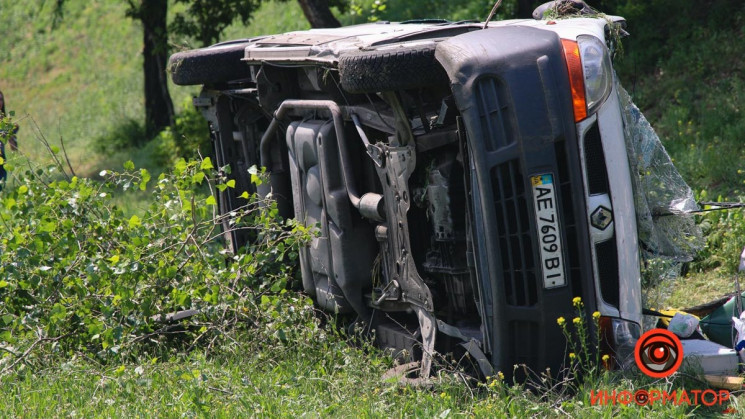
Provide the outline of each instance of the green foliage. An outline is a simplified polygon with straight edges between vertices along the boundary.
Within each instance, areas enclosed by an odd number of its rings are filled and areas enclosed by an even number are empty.
[[[20,128],[18,139],[19,149],[32,159],[46,158],[42,147],[34,147],[38,132],[35,125],[52,138],[64,138],[70,158],[79,173],[91,175],[100,171],[99,162],[107,156],[94,150],[92,141],[105,135],[122,120],[142,117],[142,82],[141,33],[136,25],[124,17],[125,2],[70,2],[66,6],[63,24],[52,30],[52,2],[0,0],[2,31],[0,38],[0,88],[3,92],[8,106],[16,111]]]
[[[584,305],[580,297],[575,297],[572,302],[577,314],[572,320],[573,332],[569,327],[567,320],[562,317],[557,319],[557,323],[561,329],[569,347],[569,366],[570,378],[578,374],[585,380],[596,379],[604,366],[608,369],[611,365],[608,355],[604,355],[601,363],[599,342],[600,342],[599,312],[593,313],[592,319],[588,320],[585,314]]]
[[[623,41],[631,48],[621,62],[620,71],[622,82],[634,96],[634,100],[654,126],[684,178],[697,190],[706,189],[715,196],[720,194],[732,198],[742,194],[742,163],[745,152],[740,145],[741,134],[745,128],[741,112],[742,102],[745,97],[745,87],[740,76],[745,69],[739,56],[744,52],[742,43],[729,41],[742,38],[745,10],[741,7],[732,7],[728,18],[709,25],[692,25],[684,32],[685,40],[665,41],[664,45],[645,45],[644,50],[665,49],[656,59],[654,73],[646,75],[639,72],[640,57],[632,51],[635,34]],[[700,10],[704,18],[717,10],[713,8]],[[679,42],[674,47],[670,42]]]
[[[623,71],[649,72],[672,55],[680,51],[696,46],[701,34],[714,34],[724,29],[736,26],[737,14],[743,11],[743,3],[737,0],[711,0],[704,2],[692,0],[627,0],[623,1],[604,1],[600,10],[625,17],[628,23],[628,30],[632,35],[627,41],[630,58],[628,65],[634,68],[625,67]]]
[[[280,33],[289,31],[304,30],[310,29],[310,25],[304,15],[298,1],[293,1],[270,0],[263,2],[259,10],[255,13],[254,18],[249,26],[243,25],[239,22],[235,22],[227,28],[225,30],[222,40],[238,39]]]
[[[364,1],[353,0],[349,3],[348,12],[353,22],[357,22],[361,19],[370,22],[379,21],[381,16],[385,16],[385,12],[387,8],[387,1],[385,0]]]
[[[443,2],[431,0],[397,1],[373,0],[350,0],[348,14],[341,18],[346,24],[372,22],[380,20],[401,21],[429,18],[441,18],[456,21],[473,19],[481,21],[485,20],[494,4],[492,0],[470,0]],[[502,19],[509,16],[513,16],[516,10],[516,1],[507,0],[503,2],[494,20]]]
[[[244,253],[229,255],[222,248],[218,224],[212,219],[215,215],[214,196],[204,192],[230,188],[235,183],[218,176],[208,157],[201,161],[178,160],[174,169],[154,179],[145,168],[136,169],[131,161],[126,162],[122,172],[102,171],[103,182],[66,175],[58,164],[14,174],[17,189],[5,191],[0,202],[0,219],[4,225],[0,235],[0,342],[5,373],[17,366],[43,364],[44,356],[83,353],[106,362],[141,353],[144,345],[156,350],[165,341],[172,342],[166,349],[219,340],[232,328],[266,315],[285,328],[282,334],[292,333],[296,318],[285,310],[298,308],[298,297],[284,294],[297,259],[297,245],[307,233],[304,228],[277,220],[275,205],[247,195],[245,207],[229,219],[217,219],[229,228],[247,228],[255,231],[255,240]],[[110,202],[113,196],[134,188],[153,191],[152,205],[141,214],[126,216]],[[198,315],[177,326],[165,324],[161,315],[188,309],[200,310]]]
[[[265,333],[263,327],[250,328],[234,335],[234,341],[223,341],[219,349],[207,357],[200,351],[163,358],[143,357],[142,362],[107,365],[92,364],[79,355],[35,374],[18,374],[0,378],[0,389],[6,398],[0,405],[0,415],[7,417],[25,416],[42,417],[66,415],[88,417],[152,417],[201,416],[225,418],[242,417],[420,417],[435,418],[458,417],[539,417],[678,418],[721,413],[727,406],[693,409],[688,406],[657,403],[651,407],[617,404],[594,406],[590,404],[590,391],[659,390],[703,388],[701,383],[678,376],[669,381],[656,382],[638,375],[606,372],[576,388],[574,393],[557,391],[545,392],[508,382],[497,376],[484,383],[475,383],[456,373],[444,372],[428,387],[402,386],[394,381],[380,378],[393,362],[367,345],[356,347],[351,345],[347,337],[312,320],[295,327],[302,331],[280,340],[274,326]],[[742,415],[742,395],[735,405],[735,416]]]
[[[742,209],[725,211],[712,211],[700,216],[700,225],[706,238],[706,245],[691,267],[694,271],[701,272],[709,271],[718,268],[721,273],[727,275],[732,275],[736,273],[740,262],[739,256],[745,245],[745,216]],[[702,199],[706,201],[706,193],[704,190],[701,195]],[[717,201],[722,202],[721,195]]]
[[[183,111],[176,115],[173,126],[162,131],[155,140],[156,145],[153,156],[158,166],[169,166],[179,158],[192,159],[213,154],[207,124],[200,112],[191,104],[191,98],[187,97],[182,104]]]
[[[7,144],[11,136],[15,134],[18,128],[17,123],[13,119],[15,115],[15,111],[8,111],[8,115],[0,113],[0,140],[5,144]]]
[[[207,46],[219,40],[224,30],[235,20],[239,18],[243,25],[247,25],[260,5],[262,0],[176,0],[176,3],[188,4],[186,11],[177,13],[174,17],[170,30],[177,34],[195,38],[203,46]]]
[[[94,145],[97,152],[104,153],[109,153],[113,151],[120,151],[129,149],[133,147],[139,147],[143,145],[147,142],[147,138],[143,124],[139,120],[132,118],[125,118],[117,122],[111,129],[102,136],[94,139]]]

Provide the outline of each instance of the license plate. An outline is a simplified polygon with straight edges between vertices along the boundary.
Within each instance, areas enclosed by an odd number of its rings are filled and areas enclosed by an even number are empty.
[[[541,267],[543,275],[544,288],[553,288],[564,286],[566,282],[559,224],[555,195],[555,191],[552,174],[544,174],[531,177],[535,209],[536,222],[541,256]]]

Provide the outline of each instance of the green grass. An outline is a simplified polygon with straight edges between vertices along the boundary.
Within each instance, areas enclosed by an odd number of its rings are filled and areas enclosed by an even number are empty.
[[[290,31],[310,29],[310,25],[303,14],[299,4],[295,1],[280,2],[276,1],[271,1],[263,4],[247,27],[239,23],[234,24],[228,27],[225,31],[222,38],[224,40],[255,37],[253,36],[267,35]]]
[[[590,404],[590,390],[609,390],[705,388],[698,383],[679,379],[668,386],[637,377],[606,373],[578,390],[577,396],[533,393],[522,387],[510,387],[498,381],[490,385],[480,385],[448,372],[441,374],[431,387],[404,386],[381,377],[392,364],[390,359],[375,351],[350,345],[344,338],[320,329],[309,341],[259,346],[250,335],[207,358],[199,352],[189,355],[175,355],[170,360],[141,364],[105,367],[92,365],[83,358],[75,358],[49,369],[35,372],[23,371],[0,380],[0,388],[4,396],[0,406],[2,417],[56,417],[60,415],[82,417],[174,417],[187,416],[226,417],[347,417],[351,418],[396,417],[577,417],[612,417],[635,418],[643,412],[645,417],[685,417],[693,413],[715,415],[724,409],[694,409],[684,406],[660,406],[641,408],[633,404],[596,406]]]
[[[698,20],[707,19],[695,5],[686,17],[692,20],[687,24],[678,22],[679,26],[662,45],[639,45],[627,40],[632,44],[628,55],[621,58],[620,73],[622,82],[633,96],[635,101],[655,128],[684,178],[696,191],[707,190],[711,200],[721,195],[734,200],[745,194],[743,169],[745,169],[745,148],[741,147],[745,126],[742,109],[745,98],[745,83],[742,76],[745,65],[745,32],[742,24],[745,20],[745,9],[740,5],[727,8],[729,18],[717,20],[730,24],[723,26],[694,21],[691,15],[696,15]],[[631,32],[636,26],[645,36],[646,25],[629,22]],[[650,51],[659,51],[656,61],[646,55]],[[650,63],[654,66],[647,72],[639,72],[639,68],[646,68]],[[723,9],[720,4],[713,14]],[[652,31],[659,31],[659,27],[647,24],[653,26]]]
[[[99,152],[94,146],[96,141],[120,130],[123,120],[141,124],[144,119],[142,61],[142,34],[137,22],[124,17],[125,2],[93,2],[67,1],[64,17],[57,27],[52,27],[51,1],[41,7],[33,2],[0,1],[1,20],[0,39],[0,89],[4,92],[8,110],[14,110],[21,128],[18,137],[21,152],[33,159],[41,158],[45,152],[35,137],[42,135],[57,145],[63,138],[76,172],[88,176],[130,158],[140,166],[154,167],[148,156],[136,150],[113,154]],[[248,37],[291,29],[308,29],[308,24],[296,2],[267,4],[259,11],[250,26],[233,25],[226,31],[225,38]],[[171,85],[170,90],[175,105],[181,109],[184,99],[197,93],[197,88]],[[172,40],[174,50],[196,47],[183,40]]]
[[[21,129],[19,136],[19,148],[32,158],[38,158],[43,151],[33,137],[43,135],[55,142],[62,136],[77,170],[84,174],[95,173],[99,156],[89,148],[91,140],[106,133],[114,121],[142,117],[142,83],[140,47],[140,31],[132,22],[123,19],[124,2],[68,2],[64,19],[56,29],[52,29],[49,1],[43,9],[30,3],[1,0],[0,7],[3,12],[3,25],[0,47],[2,63],[0,67],[0,88],[4,91],[8,109],[15,110]],[[33,126],[38,123],[39,133]]]
[[[4,93],[8,110],[14,111],[20,127],[18,138],[20,151],[8,157],[17,166],[44,159],[47,153],[40,137],[59,146],[62,140],[75,172],[82,176],[95,176],[105,168],[120,169],[124,161],[133,160],[138,167],[145,167],[157,175],[162,170],[163,158],[157,157],[158,145],[150,144],[142,148],[103,147],[99,145],[114,142],[126,143],[128,135],[141,136],[144,110],[141,44],[142,33],[138,23],[124,16],[125,2],[95,2],[67,1],[63,19],[53,28],[52,2],[19,2],[0,0],[0,88]],[[296,2],[279,3],[269,2],[261,8],[248,28],[237,23],[226,30],[225,39],[247,37],[293,29],[305,29],[309,26]],[[198,88],[176,86],[170,83],[169,87],[175,106],[180,109],[189,104],[188,98],[198,93]],[[143,194],[133,193],[133,196],[121,197],[122,205],[132,212],[147,205]],[[172,40],[173,50],[195,47],[184,40]]]
[[[673,162],[700,201],[745,201],[745,149],[742,145],[745,123],[742,111],[745,101],[745,83],[742,75],[745,68],[745,32],[742,24],[745,20],[745,10],[740,3],[717,2],[705,13],[693,2],[676,3],[665,0],[660,2],[629,2],[625,5],[631,37],[623,41],[628,46],[617,67],[621,81],[657,132]],[[737,209],[697,217],[706,237],[706,245],[690,266],[690,270],[686,277],[666,282],[658,292],[662,296],[660,305],[681,308],[705,303],[734,290],[733,278],[745,240],[743,210]],[[644,18],[652,9],[657,11],[675,3],[676,15],[648,14],[652,19]]]

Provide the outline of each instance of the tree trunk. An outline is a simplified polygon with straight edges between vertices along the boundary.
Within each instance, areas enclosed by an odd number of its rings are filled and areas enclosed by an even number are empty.
[[[144,33],[144,46],[143,51],[144,59],[145,113],[146,118],[145,125],[147,138],[151,139],[166,127],[173,125],[174,110],[168,89],[166,67],[168,57],[167,40],[167,14],[168,4],[167,0],[146,0],[141,3],[139,17],[143,25]]]
[[[338,27],[342,25],[340,23],[335,17],[330,10],[328,3],[328,0],[298,0],[305,16],[313,28],[321,28]]]

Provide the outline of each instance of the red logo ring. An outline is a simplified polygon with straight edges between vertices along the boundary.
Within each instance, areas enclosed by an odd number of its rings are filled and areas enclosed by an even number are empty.
[[[662,329],[652,329],[641,336],[636,344],[634,353],[636,364],[643,373],[654,378],[665,378],[677,371],[681,364],[683,359],[683,348],[680,339],[673,333],[668,330]]]

